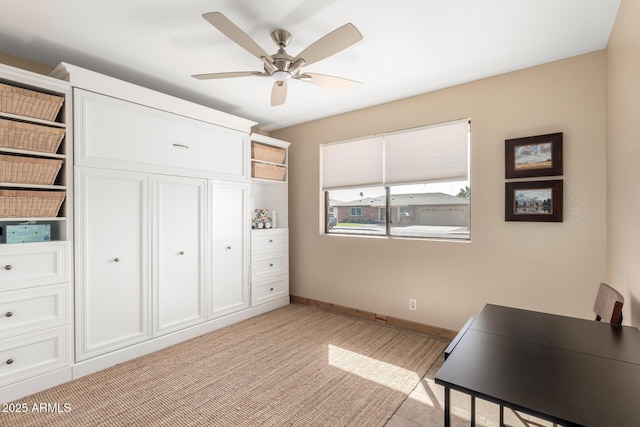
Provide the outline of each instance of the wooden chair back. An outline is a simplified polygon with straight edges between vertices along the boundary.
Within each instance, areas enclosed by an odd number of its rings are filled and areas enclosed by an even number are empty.
[[[598,290],[593,309],[597,321],[603,320],[612,324],[620,325],[622,322],[622,307],[624,303],[624,297],[616,290],[604,283],[601,283]]]

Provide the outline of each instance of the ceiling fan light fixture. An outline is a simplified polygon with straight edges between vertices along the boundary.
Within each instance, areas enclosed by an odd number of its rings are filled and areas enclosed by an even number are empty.
[[[293,79],[300,79],[321,86],[332,88],[340,88],[350,86],[354,81],[338,77],[318,74],[306,73],[301,71],[302,67],[317,62],[335,54],[361,40],[363,35],[349,22],[312,43],[295,57],[288,54],[285,49],[291,40],[292,36],[288,31],[280,29],[275,30],[271,34],[273,40],[278,46],[277,53],[270,55],[249,36],[220,12],[210,12],[203,15],[204,19],[239,46],[263,62],[263,71],[247,71],[199,74],[191,76],[201,80],[250,76],[272,77],[274,81],[272,88],[271,106],[282,105],[286,101],[287,81]]]
[[[290,72],[282,70],[277,70],[272,73],[272,77],[277,81],[284,81],[288,80],[292,78],[292,74]]]

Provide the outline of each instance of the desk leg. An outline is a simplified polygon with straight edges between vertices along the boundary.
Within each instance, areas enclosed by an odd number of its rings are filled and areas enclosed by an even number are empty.
[[[450,390],[447,386],[444,389],[444,427],[450,427],[451,425],[450,414]]]
[[[476,423],[475,417],[476,415],[476,400],[475,396],[471,396],[471,418],[470,423],[471,427],[475,427]]]
[[[504,420],[504,408],[501,404],[500,406],[499,421],[499,426],[501,427],[505,427]]]

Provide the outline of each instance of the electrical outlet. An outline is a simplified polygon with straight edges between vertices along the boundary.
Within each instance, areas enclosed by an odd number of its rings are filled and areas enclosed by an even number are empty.
[[[417,300],[415,299],[409,299],[409,309],[412,311],[417,311]]]

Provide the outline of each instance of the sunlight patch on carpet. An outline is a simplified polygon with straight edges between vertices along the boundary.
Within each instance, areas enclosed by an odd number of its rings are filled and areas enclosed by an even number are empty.
[[[398,391],[407,393],[407,388],[406,384],[414,384],[420,381],[420,377],[417,373],[389,363],[374,359],[370,357],[329,344],[328,349],[328,361],[329,365],[358,376],[364,379],[380,384]]]

